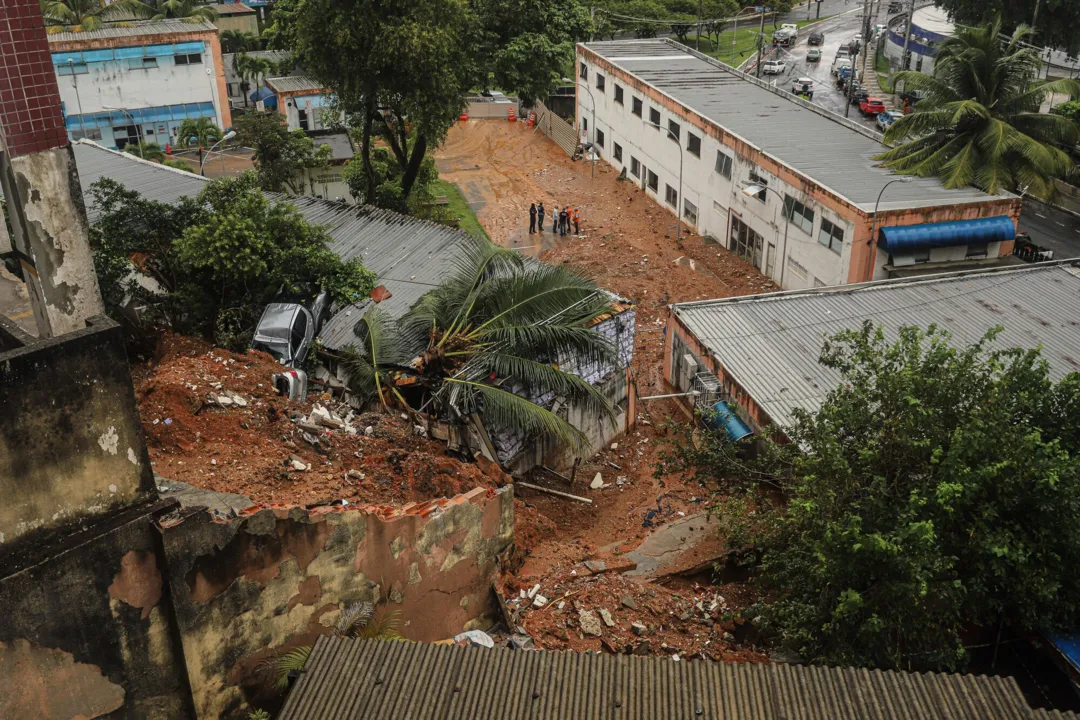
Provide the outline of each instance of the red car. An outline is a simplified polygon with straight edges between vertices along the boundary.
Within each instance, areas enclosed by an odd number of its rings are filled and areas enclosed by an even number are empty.
[[[865,115],[876,115],[885,111],[886,109],[882,100],[874,97],[868,97],[861,101],[859,105],[861,112]]]

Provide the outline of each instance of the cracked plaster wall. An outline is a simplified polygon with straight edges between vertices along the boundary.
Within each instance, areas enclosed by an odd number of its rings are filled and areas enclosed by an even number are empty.
[[[364,600],[379,604],[379,612],[400,612],[400,631],[408,640],[440,640],[466,629],[488,626],[497,612],[490,587],[498,572],[497,558],[513,541],[512,487],[492,491],[477,489],[456,497],[400,508],[252,508],[233,521],[217,519],[199,508],[161,522],[171,590],[197,714],[201,719],[243,717],[250,699],[266,692],[258,672],[258,663],[279,649],[312,643],[317,635],[327,632],[346,603]]]

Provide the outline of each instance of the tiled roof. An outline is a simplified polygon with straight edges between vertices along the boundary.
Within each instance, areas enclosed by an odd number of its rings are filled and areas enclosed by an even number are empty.
[[[166,35],[203,32],[217,32],[217,27],[203,19],[188,20],[180,19],[168,19],[153,21],[141,21],[105,26],[95,30],[51,33],[47,36],[50,44],[117,38],[140,37],[158,35]]]
[[[1010,678],[952,674],[918,673],[778,664],[756,665],[588,653],[530,651],[323,637],[319,639],[276,720],[358,720],[370,718],[408,718],[412,720],[1024,720],[1035,717],[1075,718],[1074,713],[1038,714],[1029,708],[1015,681]]]

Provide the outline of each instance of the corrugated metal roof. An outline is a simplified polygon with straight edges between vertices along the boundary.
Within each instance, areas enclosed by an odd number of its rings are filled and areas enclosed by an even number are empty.
[[[345,261],[359,257],[393,295],[378,305],[392,318],[400,317],[424,294],[437,285],[458,255],[460,244],[470,240],[461,230],[367,206],[347,205],[304,196],[273,196],[294,204],[308,221],[323,226],[332,238],[330,248]],[[98,179],[109,177],[153,200],[172,204],[184,196],[194,197],[208,180],[199,176],[104,148],[88,141],[77,141],[73,147],[84,192]],[[326,347],[336,349],[354,343],[353,327],[371,301],[365,298],[355,305],[339,310],[324,326],[320,335]],[[93,223],[98,215],[90,197],[86,196],[88,219]]]
[[[347,160],[352,158],[355,152],[347,132],[337,132],[322,135],[312,136],[314,142],[316,147],[325,145],[331,148],[331,160]]]
[[[873,157],[885,150],[877,133],[851,126],[844,118],[718,63],[695,56],[690,49],[669,40],[630,40],[586,43],[585,47],[787,166],[865,210],[872,210],[880,189],[893,177],[890,171],[876,166]],[[936,178],[918,178],[909,183],[892,185],[880,206],[881,210],[937,206],[986,201],[993,197],[975,189],[946,190]]]
[[[999,324],[1005,328],[995,341],[995,347],[1041,348],[1055,379],[1080,369],[1080,269],[1069,262],[950,274],[876,283],[673,305],[673,312],[766,413],[779,425],[791,424],[795,407],[816,411],[829,391],[840,383],[840,374],[818,363],[824,336],[849,328],[857,328],[865,319],[884,327],[888,337],[895,338],[900,327],[915,325],[925,328],[931,324],[953,332],[953,343],[966,345],[977,341],[991,328]]]
[[[315,79],[308,76],[300,75],[291,76],[268,78],[264,81],[266,85],[276,92],[293,92],[306,91],[331,92],[324,85]]]
[[[241,15],[256,14],[255,10],[239,2],[233,3],[223,3],[209,4],[209,7],[216,11],[220,15]]]
[[[776,664],[762,665],[673,660],[659,657],[515,650],[323,637],[319,638],[304,669],[277,718],[281,720],[356,720],[371,718],[408,718],[412,720],[668,720],[927,720],[1021,720],[1034,716],[1012,678],[932,673],[916,673]]]
[[[50,44],[75,41],[83,41],[115,38],[119,39],[133,37],[201,32],[217,32],[217,27],[203,19],[186,20],[182,19],[168,19],[132,22],[121,25],[108,25],[95,30],[86,31],[53,33],[47,36]]]

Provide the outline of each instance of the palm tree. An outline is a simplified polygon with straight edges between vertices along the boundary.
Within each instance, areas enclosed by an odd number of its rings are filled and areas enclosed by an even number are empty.
[[[241,89],[244,96],[244,105],[248,107],[250,85],[249,80],[254,79],[258,90],[261,85],[258,78],[264,78],[272,71],[272,64],[268,59],[256,57],[241,52],[234,55],[233,61],[234,69],[241,79]]]
[[[257,47],[258,40],[253,34],[233,29],[235,30],[225,30],[220,33],[222,52],[227,53],[240,53]]]
[[[482,412],[486,426],[503,430],[524,430],[532,435],[546,435],[580,449],[588,443],[583,433],[547,407],[556,397],[610,419],[614,416],[610,402],[597,388],[559,365],[617,364],[614,345],[590,326],[610,309],[611,297],[590,281],[561,266],[553,266],[533,261],[481,238],[470,238],[448,278],[419,301],[395,327],[378,309],[370,309],[353,330],[361,342],[344,359],[352,391],[363,399],[406,405],[399,386],[419,387],[424,395],[420,400],[433,416],[459,421],[476,412]],[[403,377],[410,378],[406,385],[395,381]]]
[[[100,28],[104,22],[128,19],[133,15],[137,17],[149,17],[152,13],[152,8],[138,0],[117,0],[108,4],[103,0],[41,0],[42,14],[46,25],[50,27],[50,32],[57,32],[65,30],[91,31]]]
[[[210,6],[201,3],[196,0],[158,0],[154,9],[153,19],[158,20],[171,18],[182,19],[203,19],[211,22],[218,18],[216,10]]]
[[[1049,93],[1080,94],[1080,83],[1067,79],[1042,82],[1036,79],[1040,61],[1037,51],[1024,43],[1032,29],[1020,25],[1010,38],[1002,38],[1000,17],[987,27],[958,27],[955,35],[941,44],[932,76],[910,71],[897,73],[893,82],[902,81],[906,90],[926,92],[912,113],[896,121],[884,135],[888,144],[907,141],[881,154],[877,159],[902,174],[939,177],[947,188],[957,188],[972,185],[991,193],[1024,188],[1042,197],[1054,195],[1054,179],[1070,173],[1073,163],[1060,146],[1074,146],[1079,136],[1076,125],[1059,116],[1039,113],[1041,103]]]
[[[222,131],[211,118],[186,119],[182,122],[177,131],[178,144],[187,147],[193,145],[208,148],[220,139],[223,135]],[[196,139],[195,143],[191,142],[192,137]]]

